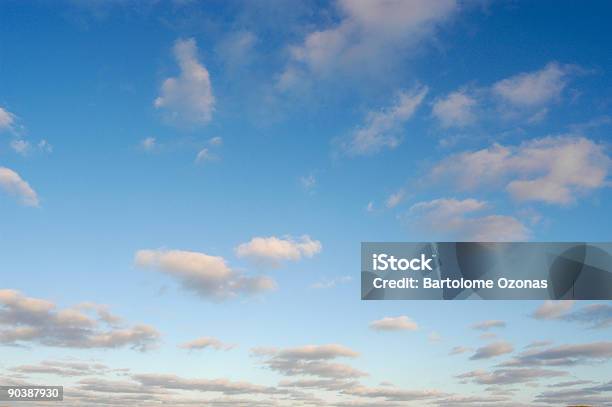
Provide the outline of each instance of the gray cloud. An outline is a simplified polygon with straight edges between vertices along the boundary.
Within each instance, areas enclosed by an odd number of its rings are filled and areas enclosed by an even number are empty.
[[[254,384],[247,382],[237,382],[224,379],[189,379],[170,374],[136,374],[131,377],[140,384],[149,388],[156,388],[170,390],[186,390],[204,392],[217,392],[226,395],[253,394],[283,394],[288,392],[283,390],[279,390],[274,387]]]
[[[557,319],[561,317],[565,314],[570,311],[574,304],[574,300],[569,300],[565,301],[563,300],[555,301],[551,300],[547,300],[541,305],[536,309],[532,315],[533,318],[546,320]]]
[[[515,384],[533,382],[543,378],[558,377],[567,375],[567,372],[553,370],[534,368],[521,368],[517,369],[499,369],[489,372],[482,370],[476,370],[461,374],[456,377],[460,379],[472,381],[475,383],[483,385],[511,385]]]
[[[612,304],[593,304],[585,306],[583,308],[567,314],[562,317],[563,320],[573,322],[575,321],[581,323],[586,324],[595,329],[608,328],[612,326]]]
[[[57,309],[55,304],[45,300],[26,297],[17,291],[5,289],[0,291],[0,343],[11,344],[37,343],[48,346],[83,348],[115,348],[127,346],[142,351],[146,350],[157,343],[160,335],[154,327],[142,324],[125,327],[110,326],[103,316],[95,319],[76,308]]]
[[[267,348],[260,348],[252,350],[255,356],[264,357],[263,363],[270,369],[289,376],[300,375],[307,375],[325,378],[353,378],[367,375],[365,373],[345,364],[330,362],[334,359],[344,357],[354,358],[359,355],[354,351],[341,345],[333,344],[326,345],[308,345],[300,347],[283,349]]]
[[[506,327],[506,325],[505,321],[499,320],[487,320],[472,325],[471,327],[472,329],[485,331],[494,328],[502,328]]]
[[[472,360],[487,359],[506,354],[510,353],[514,350],[513,346],[509,343],[505,341],[498,341],[479,348],[476,351],[470,358]]]
[[[612,359],[612,342],[607,342],[596,342],[583,344],[565,345],[543,349],[529,350],[520,354],[515,358],[503,364],[505,366],[536,366],[540,365],[549,366],[568,366],[593,362],[602,362]]]
[[[374,387],[358,386],[345,391],[344,393],[356,396],[371,398],[379,398],[388,401],[409,401],[433,399],[445,396],[446,394],[438,390],[417,390],[403,389],[391,387]]]
[[[73,377],[93,375],[103,375],[111,370],[105,364],[77,361],[43,361],[38,364],[30,365],[21,365],[13,367],[9,369],[12,372],[29,375],[34,374],[49,374],[64,377]]]

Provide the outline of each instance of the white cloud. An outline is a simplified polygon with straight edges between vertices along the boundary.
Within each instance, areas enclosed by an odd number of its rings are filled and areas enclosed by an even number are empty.
[[[464,91],[456,91],[443,98],[439,98],[434,102],[432,112],[435,117],[439,120],[442,126],[446,128],[455,126],[456,127],[461,127],[473,123],[475,119],[473,109],[476,104],[476,100]]]
[[[21,139],[18,139],[11,141],[10,145],[13,150],[19,154],[24,155],[26,155],[29,151],[31,149],[31,145],[29,141]]]
[[[473,214],[482,211],[488,207],[487,203],[473,199],[458,200],[452,199],[438,199],[414,204],[409,211],[410,221],[418,227],[433,233],[439,233],[466,241],[521,241],[527,239],[529,235],[528,229],[519,221],[512,216],[496,215],[473,216]]]
[[[540,70],[532,72],[522,73],[500,81],[494,84],[492,88],[494,93],[505,101],[515,106],[522,107],[535,107],[544,105],[559,98],[562,92],[567,85],[570,74],[575,71],[575,67],[560,64],[555,62],[551,62]]]
[[[276,283],[271,278],[263,276],[249,277],[240,274],[231,269],[222,257],[212,256],[198,252],[175,250],[159,250],[139,250],[135,255],[135,264],[140,267],[153,269],[178,279],[182,285],[184,289],[195,292],[203,298],[215,300],[221,300],[241,294],[256,294],[276,289]]]
[[[405,1],[397,0],[374,1],[370,0],[339,0],[337,4],[341,17],[339,23],[328,29],[314,31],[308,34],[301,44],[290,47],[290,60],[285,70],[280,77],[278,85],[281,89],[290,88],[302,82],[308,76],[324,77],[337,72],[354,72],[362,74],[378,64],[386,63],[397,55],[399,51],[413,48],[435,32],[436,28],[459,10],[458,2],[454,0],[440,0],[436,1],[420,0]]]
[[[538,307],[535,311],[532,316],[537,319],[557,319],[565,315],[570,311],[574,304],[574,300],[563,300],[555,301],[547,300]]]
[[[157,141],[155,137],[148,137],[142,140],[141,139],[140,145],[142,149],[146,151],[150,151],[154,150],[157,146]]]
[[[402,125],[412,117],[418,107],[422,102],[428,91],[428,87],[421,87],[409,92],[404,91],[400,93],[395,104],[386,109],[377,111],[372,111],[368,114],[364,125],[356,130],[342,143],[342,147],[345,153],[352,156],[372,154],[380,151],[385,148],[390,149],[396,148],[401,142],[402,138]]]
[[[47,140],[43,139],[34,145],[30,142],[26,140],[22,139],[13,139],[10,144],[11,148],[17,153],[21,155],[26,156],[34,149],[40,152],[45,153],[50,153],[53,151],[53,147]]]
[[[305,191],[312,191],[316,186],[317,182],[316,178],[314,174],[311,174],[307,176],[301,176],[299,180],[302,187]]]
[[[202,337],[185,343],[180,345],[179,347],[185,349],[192,350],[196,350],[208,348],[212,348],[216,350],[231,350],[237,346],[233,344],[227,344],[222,342],[218,339],[213,337]]]
[[[340,284],[344,284],[348,283],[352,281],[352,277],[348,276],[343,276],[341,277],[329,279],[324,279],[311,285],[311,288],[318,289],[326,289],[333,288]]]
[[[173,51],[180,68],[180,76],[167,78],[162,84],[160,95],[155,100],[154,104],[156,108],[166,110],[170,121],[180,124],[205,124],[211,120],[215,105],[215,98],[213,94],[209,71],[199,62],[197,54],[197,46],[195,40],[191,38],[186,40],[176,40]]]
[[[39,199],[37,193],[32,189],[28,183],[21,178],[19,174],[12,170],[5,167],[0,167],[0,187],[12,195],[17,196],[24,205],[29,206],[39,206]]]
[[[505,184],[505,189],[516,201],[539,201],[548,203],[565,205],[575,201],[576,195],[606,186],[607,177],[612,161],[607,155],[604,146],[583,137],[560,136],[540,138],[524,142],[517,146],[506,146],[495,144],[488,148],[473,152],[467,152],[450,156],[432,169],[432,178],[437,179],[445,178],[452,179],[461,189],[472,189],[483,184],[496,185]]]
[[[216,137],[213,137],[208,141],[211,146],[220,146],[223,144],[223,140],[222,137],[218,136],[214,136]]]
[[[207,161],[211,161],[215,159],[215,156],[211,154],[208,148],[203,148],[197,153],[195,161],[197,163],[202,163]]]
[[[15,115],[5,109],[1,107],[0,108],[0,131],[9,130],[11,130],[15,121]]]
[[[320,241],[311,239],[308,235],[304,235],[297,240],[289,236],[283,238],[279,238],[274,236],[266,237],[258,237],[252,238],[249,242],[238,245],[235,250],[237,256],[251,259],[261,264],[278,267],[282,261],[297,261],[304,257],[312,257],[321,251],[322,247]]]
[[[369,325],[371,329],[379,331],[396,331],[409,330],[413,331],[418,329],[418,325],[407,316],[399,316],[397,317],[385,317],[379,320],[372,321]]]
[[[393,193],[387,198],[386,203],[386,207],[390,209],[395,207],[399,204],[401,203],[405,196],[405,192],[404,190],[400,190],[394,193]]]
[[[43,139],[38,142],[37,146],[40,151],[47,153],[52,153],[53,151],[53,146],[45,139]]]

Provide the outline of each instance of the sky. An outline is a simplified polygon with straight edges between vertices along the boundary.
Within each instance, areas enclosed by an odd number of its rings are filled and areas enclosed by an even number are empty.
[[[0,384],[64,385],[66,406],[505,406],[612,405],[612,306],[611,302],[466,301],[360,301],[360,242],[370,241],[609,241],[611,226],[612,30],[610,2],[409,0],[256,1],[5,0],[0,7]]]

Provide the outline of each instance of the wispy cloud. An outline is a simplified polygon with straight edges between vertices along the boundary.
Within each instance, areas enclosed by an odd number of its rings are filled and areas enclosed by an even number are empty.
[[[364,125],[353,131],[346,139],[341,141],[342,150],[349,156],[367,155],[379,152],[384,149],[392,149],[397,147],[401,142],[403,138],[402,129],[402,125],[412,117],[418,107],[422,102],[428,91],[428,87],[422,87],[409,91],[405,91],[400,93],[395,103],[387,109],[369,112]]]
[[[511,353],[514,351],[514,347],[509,342],[503,341],[495,342],[482,347],[478,348],[475,352],[469,359],[473,360],[487,359]]]
[[[199,350],[203,349],[210,348],[217,350],[223,350],[227,351],[235,348],[237,346],[234,344],[228,344],[224,343],[218,339],[213,337],[201,337],[179,345],[180,348],[191,350]]]
[[[406,218],[411,225],[448,238],[453,238],[468,241],[519,241],[526,240],[530,233],[527,227],[514,217],[503,215],[477,215],[488,207],[488,203],[472,199],[459,200],[454,198],[449,198],[415,203],[409,210]]]
[[[371,329],[378,331],[401,331],[408,330],[413,331],[418,329],[418,325],[413,320],[406,316],[399,316],[395,317],[385,317],[379,320],[372,321],[369,325]]]
[[[36,343],[48,346],[76,348],[117,348],[126,346],[139,350],[146,350],[155,345],[160,335],[154,327],[143,324],[125,327],[118,327],[110,325],[101,318],[95,319],[80,311],[78,307],[58,309],[54,303],[42,299],[27,297],[15,290],[0,290],[0,343],[12,344]]]
[[[20,200],[23,205],[36,207],[39,206],[39,199],[37,194],[33,188],[24,180],[21,177],[17,172],[5,167],[0,167],[0,188],[4,189],[8,193],[15,196]]]

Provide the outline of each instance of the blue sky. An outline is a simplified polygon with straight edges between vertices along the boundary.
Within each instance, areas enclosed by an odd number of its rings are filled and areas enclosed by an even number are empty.
[[[70,405],[157,405],[269,405],[558,405],[562,403],[604,404],[610,399],[611,303],[465,302],[360,302],[359,297],[359,249],[361,241],[495,240],[528,241],[606,241],[610,239],[610,150],[612,75],[609,20],[612,10],[608,2],[438,1],[235,2],[78,0],[53,2],[7,1],[0,6],[0,376],[2,382],[64,384]]]

